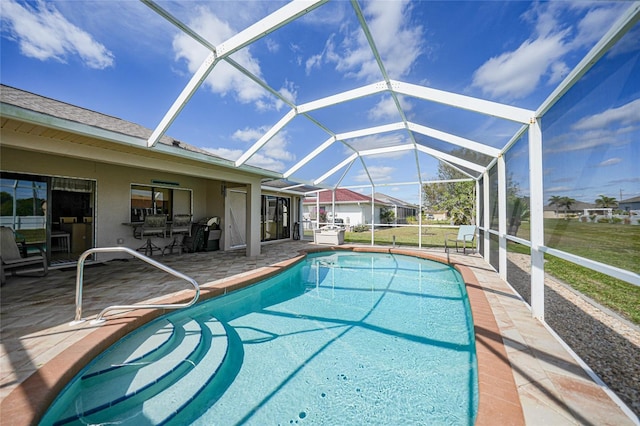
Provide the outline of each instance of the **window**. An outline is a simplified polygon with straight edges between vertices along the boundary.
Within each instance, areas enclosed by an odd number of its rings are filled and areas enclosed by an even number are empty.
[[[139,222],[144,220],[144,217],[150,214],[165,214],[168,218],[172,218],[174,214],[191,214],[191,191],[184,189],[177,189],[151,186],[132,184],[130,201],[131,205],[131,222]]]
[[[1,226],[11,227],[14,231],[23,230],[27,233],[37,233],[40,239],[44,239],[44,231],[46,227],[46,215],[47,183],[44,177],[3,173],[0,182],[0,217]]]

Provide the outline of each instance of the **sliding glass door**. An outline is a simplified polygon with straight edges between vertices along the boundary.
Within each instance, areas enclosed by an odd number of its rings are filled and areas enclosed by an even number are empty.
[[[0,179],[0,225],[11,228],[24,257],[43,251],[51,264],[57,263],[61,264],[75,262],[84,251],[94,246],[94,223],[95,181],[89,180],[3,172]]]
[[[290,238],[290,199],[288,198],[273,196],[262,196],[262,202],[261,217],[262,221],[261,232],[261,241],[270,241]]]

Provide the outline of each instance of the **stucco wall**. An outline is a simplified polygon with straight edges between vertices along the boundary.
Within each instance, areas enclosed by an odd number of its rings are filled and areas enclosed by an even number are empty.
[[[354,226],[362,224],[372,224],[371,204],[344,203],[344,204],[335,204],[335,211],[336,217],[344,220],[345,224],[347,224],[347,217],[349,220],[349,225]],[[311,212],[315,210],[317,204],[310,204],[311,203],[303,205],[304,212],[306,217],[311,217]],[[327,213],[327,222],[331,222],[330,212],[332,208],[331,204],[326,205],[322,204],[319,207],[324,208]],[[380,207],[375,207],[374,211],[374,215],[377,224],[380,220]]]

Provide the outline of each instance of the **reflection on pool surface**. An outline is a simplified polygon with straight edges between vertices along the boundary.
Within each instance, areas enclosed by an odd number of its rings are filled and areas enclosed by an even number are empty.
[[[45,417],[44,423],[77,424],[113,422],[133,424],[330,424],[474,424],[478,395],[473,323],[463,282],[458,273],[448,265],[408,256],[376,253],[333,252],[313,254],[282,273],[253,286],[164,317],[132,333],[85,368],[56,401]]]

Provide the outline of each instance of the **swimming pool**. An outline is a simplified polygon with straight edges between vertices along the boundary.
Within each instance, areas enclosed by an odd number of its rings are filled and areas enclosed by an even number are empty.
[[[161,318],[128,336],[85,368],[60,396],[43,419],[44,424],[118,421],[133,424],[362,424],[418,423],[429,424],[474,424],[478,395],[473,324],[463,283],[457,271],[439,262],[393,254],[338,252],[311,255],[288,270],[257,285]],[[154,397],[159,386],[169,390]]]

